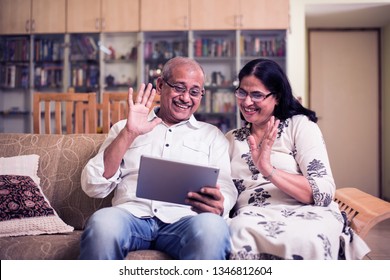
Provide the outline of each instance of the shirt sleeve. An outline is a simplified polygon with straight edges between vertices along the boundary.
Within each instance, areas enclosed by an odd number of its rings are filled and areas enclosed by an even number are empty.
[[[107,196],[114,190],[117,185],[121,180],[121,173],[119,167],[116,173],[111,178],[107,179],[103,176],[104,170],[104,151],[109,144],[116,138],[123,126],[124,125],[120,122],[112,127],[105,141],[104,141],[97,154],[87,162],[86,166],[83,169],[81,176],[81,186],[83,190],[88,196],[96,198],[103,198]]]
[[[238,193],[236,188],[231,177],[231,168],[229,155],[228,150],[229,145],[227,140],[222,132],[218,131],[217,135],[212,147],[211,160],[213,164],[220,167],[220,171],[217,183],[220,186],[222,195],[224,196],[224,210],[223,217],[227,218],[231,209],[232,209],[236,202]]]
[[[292,117],[292,131],[295,147],[295,158],[303,175],[308,179],[313,192],[314,205],[321,206],[328,206],[333,200],[336,188],[330,165],[329,159],[324,139],[321,131],[317,124],[311,121],[307,117],[301,116]]]

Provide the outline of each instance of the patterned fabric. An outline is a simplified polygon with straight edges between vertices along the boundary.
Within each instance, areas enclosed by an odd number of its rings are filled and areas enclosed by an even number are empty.
[[[111,205],[111,196],[106,199],[90,199],[82,190],[80,184],[81,173],[82,169],[88,160],[96,154],[100,146],[108,135],[102,134],[48,135],[24,134],[0,134],[0,157],[6,157],[35,154],[39,155],[39,164],[38,175],[41,181],[40,186],[44,194],[63,221],[67,224],[79,230],[83,229],[86,219],[99,208]]]
[[[73,231],[73,227],[68,226],[59,218],[54,210],[46,199],[38,186],[29,176],[11,175],[0,175],[0,237],[11,236],[47,234],[69,232]]]
[[[40,185],[40,179],[37,174],[38,170],[39,162],[39,155],[33,154],[28,155],[22,155],[7,157],[0,157],[0,175],[11,175],[9,174],[16,175],[29,176],[38,185]]]
[[[74,232],[51,235],[4,237],[0,238],[0,259],[77,259],[79,250],[79,238],[85,223],[89,216],[97,210],[111,205],[111,195],[105,199],[94,199],[87,196],[82,190],[80,184],[81,171],[88,160],[96,154],[100,146],[106,138],[107,134],[48,135],[26,134],[16,134],[0,133],[0,157],[9,157],[35,154],[40,156],[38,174],[41,182],[40,186],[42,191],[53,208],[65,223],[75,228]]]
[[[349,243],[350,237],[350,231],[344,231],[344,220],[337,205],[333,200],[335,187],[323,138],[318,126],[303,116],[295,116],[280,123],[277,136],[271,152],[271,163],[279,170],[283,170],[292,174],[299,174],[305,176],[308,180],[312,189],[314,201],[313,205],[306,205],[300,203],[280,190],[268,180],[263,177],[256,168],[252,160],[247,141],[250,131],[250,126],[231,131],[226,135],[230,143],[230,154],[232,166],[232,174],[233,180],[239,192],[239,196],[230,225],[232,237],[232,248],[231,259],[338,259],[340,243]],[[353,244],[358,246],[355,257],[361,258],[366,254],[368,249],[364,243],[356,236]]]

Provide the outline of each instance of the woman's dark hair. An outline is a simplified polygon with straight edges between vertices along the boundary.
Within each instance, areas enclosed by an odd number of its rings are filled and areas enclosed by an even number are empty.
[[[270,92],[273,92],[278,102],[274,109],[274,116],[282,121],[299,114],[306,115],[312,122],[317,122],[317,118],[315,112],[302,106],[302,104],[293,96],[291,87],[287,77],[282,68],[275,61],[267,59],[256,59],[247,63],[240,71],[238,76],[240,84],[244,77],[252,75],[259,79]]]

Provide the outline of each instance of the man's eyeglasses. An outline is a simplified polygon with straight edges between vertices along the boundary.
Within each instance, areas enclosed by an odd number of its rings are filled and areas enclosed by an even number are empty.
[[[249,93],[240,88],[237,88],[235,91],[235,96],[239,99],[244,99],[249,95],[252,101],[255,102],[260,102],[264,100],[270,96],[274,94],[275,93],[271,92],[267,94],[257,91],[258,92],[253,92]]]
[[[188,91],[191,97],[198,98],[199,98],[204,95],[204,89],[201,89],[197,87],[194,87],[189,89],[188,90],[186,86],[179,84],[172,84],[163,78],[163,81],[177,93],[182,94],[186,93]]]

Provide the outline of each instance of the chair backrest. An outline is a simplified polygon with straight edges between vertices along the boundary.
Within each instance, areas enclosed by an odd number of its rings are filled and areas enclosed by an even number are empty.
[[[107,133],[112,125],[122,119],[127,119],[128,99],[128,92],[104,92],[103,95],[102,108],[101,106],[103,116],[102,117],[102,129],[103,133]]]
[[[49,134],[53,134],[52,125],[54,121],[54,134],[63,134],[63,125],[62,118],[64,113],[65,117],[65,131],[67,134],[92,133],[96,133],[97,127],[96,92],[88,93],[60,93],[34,92],[33,98],[33,121],[34,133],[39,134],[43,133],[42,124],[42,113],[44,116],[44,133]],[[44,103],[44,110],[42,111],[41,103]],[[51,110],[54,106],[54,111]]]
[[[102,118],[102,132],[107,133],[112,125],[121,120],[127,118],[128,112],[128,92],[103,92],[103,100],[102,104],[97,105],[98,109],[101,109],[103,115]],[[151,107],[152,108],[160,103],[160,96],[156,95],[153,103]]]

